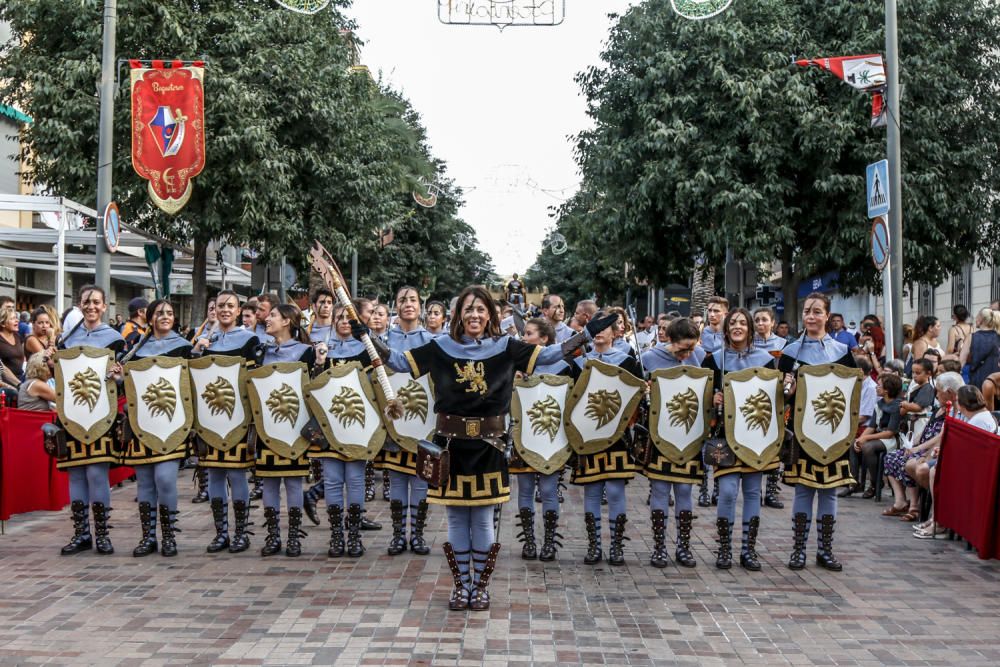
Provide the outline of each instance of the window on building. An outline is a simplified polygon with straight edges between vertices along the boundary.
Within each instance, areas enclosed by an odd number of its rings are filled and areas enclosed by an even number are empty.
[[[966,306],[971,312],[972,308],[972,272],[973,268],[971,262],[964,265],[960,271],[952,276],[952,306],[960,304]]]
[[[935,289],[933,285],[922,283],[918,283],[917,287],[918,293],[918,302],[917,315],[929,315],[934,313],[935,307]]]

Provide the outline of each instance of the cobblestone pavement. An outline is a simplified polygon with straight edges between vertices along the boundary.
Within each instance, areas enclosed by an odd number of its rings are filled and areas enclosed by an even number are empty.
[[[433,507],[429,533],[434,549],[431,556],[387,556],[388,504],[378,498],[369,508],[384,529],[365,534],[369,553],[357,560],[326,558],[327,527],[308,526],[303,558],[258,557],[263,535],[258,525],[252,552],[209,556],[204,550],[211,537],[208,506],[190,504],[191,487],[187,477],[182,480],[180,557],[131,557],[139,533],[131,483],[113,492],[115,555],[59,557],[58,550],[71,533],[68,512],[15,517],[0,540],[0,664],[88,664],[371,665],[632,664],[1000,665],[1000,563],[981,561],[957,542],[912,540],[909,524],[881,517],[877,503],[853,498],[842,503],[836,546],[846,570],[832,575],[811,564],[801,573],[785,568],[791,536],[789,510],[764,509],[761,545],[763,572],[721,571],[714,568],[714,511],[701,509],[694,535],[697,569],[649,567],[650,535],[645,480],[629,484],[630,518],[626,567],[583,565],[582,493],[571,487],[563,507],[565,546],[554,563],[523,562],[513,538],[513,511],[505,511],[501,536],[504,547],[491,590],[493,603],[489,613],[450,613],[446,607],[451,580],[439,547],[445,539],[444,511]],[[791,490],[783,489],[782,497],[790,507]]]

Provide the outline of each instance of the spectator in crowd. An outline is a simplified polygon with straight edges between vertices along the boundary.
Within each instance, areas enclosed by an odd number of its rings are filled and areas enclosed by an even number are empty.
[[[961,374],[961,363],[956,359],[944,359],[937,365],[936,372],[936,377],[947,372],[955,372]]]
[[[952,319],[953,323],[949,330],[946,351],[946,355],[956,359],[961,352],[965,339],[972,335],[973,327],[969,321],[970,313],[966,306],[961,304],[956,304],[952,310]]]
[[[858,344],[856,338],[845,329],[843,315],[839,313],[832,313],[829,319],[829,334],[833,339],[846,345],[849,350],[853,350]]]
[[[925,315],[917,318],[914,327],[914,338],[913,345],[911,349],[910,360],[916,360],[924,358],[926,352],[930,350],[937,350],[939,357],[943,356],[944,352],[938,341],[942,326],[938,318],[932,315]]]
[[[148,306],[148,301],[141,297],[136,297],[129,301],[128,305],[129,317],[123,326],[120,332],[125,341],[126,345],[125,350],[129,349],[147,333],[148,329],[148,325],[146,317],[146,310]]]
[[[114,318],[112,322],[110,323],[113,328],[120,333],[124,325],[124,320],[121,314],[117,313]]]
[[[855,437],[861,436],[870,423],[875,412],[878,396],[877,382],[872,377],[873,368],[871,362],[863,356],[855,355],[856,366],[863,372],[864,376],[861,388],[861,394],[859,406],[859,427]],[[853,477],[858,481],[860,478],[859,474],[861,461],[860,453],[852,449],[849,458]],[[838,493],[838,497],[849,497],[859,490],[857,481],[853,484],[842,488]]]
[[[861,332],[859,338],[859,344],[862,345],[869,341],[872,343],[872,350],[875,356],[879,359],[884,359],[885,336],[879,320],[875,315],[869,314],[864,317],[861,324]]]
[[[56,398],[55,390],[47,383],[51,376],[48,351],[40,351],[31,355],[28,360],[25,380],[18,388],[18,396],[17,407],[24,410],[47,411],[53,409]]]
[[[883,374],[879,381],[877,391],[880,396],[871,422],[854,442],[854,451],[861,454],[861,465],[867,469],[871,487],[864,492],[863,498],[874,497],[877,478],[878,459],[881,454],[895,449],[898,445],[898,439],[901,417],[900,410],[902,386],[902,379],[894,374]]]
[[[991,433],[996,433],[998,429],[997,421],[992,414],[986,407],[983,395],[979,388],[970,384],[960,388],[957,394],[957,404],[959,412],[959,418],[971,425]]]
[[[48,310],[43,307],[38,307],[32,314],[32,332],[24,341],[24,356],[29,357],[35,353],[47,350],[55,351],[56,337],[52,320]]]
[[[960,362],[963,366],[968,365],[968,378],[969,384],[981,389],[987,378],[994,373],[1000,371],[1000,312],[985,308],[976,315],[976,324],[977,330],[967,338],[960,354]]]
[[[904,364],[902,360],[897,358],[889,361],[884,365],[883,372],[887,372],[903,378],[904,372]]]
[[[933,349],[928,349],[924,355],[924,360],[931,362],[933,369],[933,375],[936,376],[938,372],[938,368],[942,360],[943,356],[939,350]]]
[[[906,430],[912,443],[920,440],[920,435],[928,420],[934,403],[935,391],[933,380],[933,364],[927,357],[914,362],[912,370],[912,379],[900,407],[901,415],[907,418]]]
[[[23,377],[23,370],[25,357],[24,352],[24,342],[19,333],[19,314],[12,308],[1,308],[0,313],[0,360],[5,370],[6,382],[16,386]]]
[[[902,326],[902,344],[900,347],[900,356],[905,359],[909,359],[912,349],[914,331],[914,327],[908,323],[904,323]]]
[[[997,399],[1000,395],[999,387],[1000,389],[1000,372],[992,374],[985,379],[982,387],[982,391],[986,405],[988,410],[992,411],[1000,409],[998,405]],[[959,362],[952,362],[957,364]]]
[[[25,339],[30,335],[32,330],[30,322],[30,314],[27,312],[21,312],[19,318],[18,332],[23,341]]]

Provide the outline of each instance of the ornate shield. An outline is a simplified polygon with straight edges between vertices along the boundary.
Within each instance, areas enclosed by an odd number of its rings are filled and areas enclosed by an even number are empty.
[[[776,459],[784,434],[783,414],[784,410],[781,382],[782,373],[775,369],[754,367],[728,373],[725,377],[724,388],[725,419],[727,440],[737,457],[748,466],[761,469]]]
[[[300,433],[310,417],[305,400],[306,366],[299,361],[270,364],[247,371],[249,398],[257,434],[273,452],[286,459],[295,459],[303,455],[308,447],[308,442]]]
[[[564,376],[544,374],[515,380],[511,403],[511,422],[514,445],[525,462],[541,473],[550,474],[562,468],[572,453],[564,421],[567,401],[573,385],[572,379]]]
[[[579,454],[592,454],[602,450],[621,438],[644,393],[645,382],[619,367],[592,359],[587,361],[583,372],[577,380],[567,401],[567,414],[566,427],[572,448]]]
[[[655,370],[651,375],[649,430],[653,442],[661,454],[674,464],[683,465],[697,456],[708,433],[712,408],[712,382],[713,370],[685,365],[672,368]]]
[[[192,387],[194,410],[194,427],[196,432],[209,446],[222,451],[229,451],[244,440],[249,425],[250,415],[247,391],[247,381],[245,365],[242,357],[222,355],[207,355],[197,359],[189,360],[188,365]]]
[[[858,428],[861,387],[863,376],[862,370],[848,368],[838,364],[819,364],[799,367],[797,378],[794,421],[795,434],[801,446],[810,457],[822,464],[827,464],[840,458],[853,441]]]
[[[59,350],[54,354],[55,364],[56,399],[58,417],[66,430],[76,441],[91,444],[107,433],[117,414],[117,390],[114,380],[107,380],[107,374],[114,359],[114,354],[111,350],[88,347],[75,347],[65,350]]]
[[[389,381],[398,399],[402,401],[404,408],[404,414],[400,419],[392,420],[385,418],[384,424],[392,440],[411,453],[416,454],[419,440],[431,440],[436,430],[436,419],[434,409],[434,389],[428,373],[414,380],[408,373],[395,373],[386,368]],[[385,406],[387,400],[377,382],[374,386],[380,406]]]
[[[306,389],[306,401],[333,450],[354,460],[370,459],[380,450],[384,443],[386,432],[380,416],[380,410],[375,401],[374,390],[360,363],[351,362],[330,368],[313,379]]]
[[[187,369],[187,360],[181,358],[156,356],[127,363],[124,368],[124,383],[128,413],[136,438],[145,446],[159,454],[166,454],[174,451],[185,441],[192,427],[193,415],[190,378]]]

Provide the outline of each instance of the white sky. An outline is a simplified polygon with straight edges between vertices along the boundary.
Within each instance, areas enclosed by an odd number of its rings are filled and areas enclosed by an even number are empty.
[[[490,26],[455,26],[439,23],[436,0],[354,0],[354,7],[347,13],[359,22],[358,36],[363,40],[362,60],[373,72],[404,93],[422,117],[434,156],[447,161],[450,176],[465,190],[466,203],[460,216],[476,229],[482,248],[491,255],[499,274],[524,273],[534,261],[547,231],[553,224],[547,207],[559,204],[575,191],[579,178],[568,137],[589,125],[584,102],[573,75],[598,62],[610,25],[607,13],[625,11],[630,0],[566,0],[565,22],[556,27],[508,27],[502,32]]]

